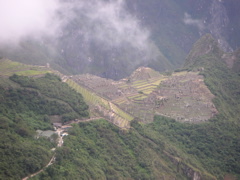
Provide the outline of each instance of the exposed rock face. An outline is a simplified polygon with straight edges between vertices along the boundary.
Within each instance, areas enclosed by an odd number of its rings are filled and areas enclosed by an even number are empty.
[[[194,169],[190,167],[185,164],[181,164],[180,166],[181,172],[182,170],[184,174],[192,180],[203,180],[201,177],[200,173],[193,170]]]
[[[177,166],[178,173],[179,172],[185,175],[188,179],[195,180],[215,180],[217,179],[213,176],[205,174],[204,173],[199,171],[199,170],[192,167],[186,163],[180,161],[182,160],[178,158],[173,156],[166,152],[163,153]]]
[[[210,9],[211,21],[209,27],[209,29],[212,35],[217,39],[220,46],[224,51],[233,51],[232,49],[226,40],[226,34],[227,28],[229,24],[229,17],[228,17],[226,8],[224,6],[222,1],[217,0],[213,0]]]

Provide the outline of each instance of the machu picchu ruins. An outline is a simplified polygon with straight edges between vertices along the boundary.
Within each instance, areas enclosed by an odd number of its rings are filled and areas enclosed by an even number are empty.
[[[185,71],[179,72],[175,72],[169,75],[164,75],[150,68],[140,67],[127,78],[117,81],[111,80],[88,74],[71,76],[66,81],[70,86],[81,93],[89,104],[92,116],[102,116],[121,128],[130,128],[130,121],[136,118],[142,122],[151,122],[156,114],[172,118],[182,122],[189,122],[196,123],[206,121],[219,112],[217,110],[212,102],[214,95],[212,94],[204,83],[203,76],[199,75],[199,72],[189,72]]]

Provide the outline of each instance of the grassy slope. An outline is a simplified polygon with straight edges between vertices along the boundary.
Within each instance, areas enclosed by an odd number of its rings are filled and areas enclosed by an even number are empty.
[[[78,84],[72,80],[71,81],[70,79],[66,81],[68,85],[78,92],[79,93],[83,95],[84,99],[89,105],[94,112],[95,114],[96,112],[95,108],[98,106],[100,106],[105,109],[103,110],[109,111],[112,113],[114,113],[114,118],[113,123],[117,125],[118,127],[123,128],[129,128],[130,121],[134,119],[135,118],[124,111],[119,108],[119,107],[107,100],[94,93]],[[102,115],[102,112],[99,113]]]
[[[0,75],[3,76],[10,76],[14,74],[20,75],[31,76],[43,75],[51,71],[49,70],[51,69],[45,68],[47,67],[32,66],[16,62],[11,61],[7,59],[2,58],[1,60],[0,58]]]

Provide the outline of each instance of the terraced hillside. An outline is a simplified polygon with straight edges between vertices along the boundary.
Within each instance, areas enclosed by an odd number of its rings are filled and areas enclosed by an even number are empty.
[[[121,128],[129,128],[130,126],[130,121],[133,120],[133,117],[119,108],[119,107],[100,96],[83,87],[72,80],[70,79],[69,79],[65,82],[67,82],[69,86],[76,90],[77,92],[81,93],[90,107],[91,115],[94,116],[100,116],[104,117],[111,122]]]
[[[130,128],[130,121],[136,118],[140,119],[143,122],[151,122],[155,114],[157,114],[176,119],[180,121],[195,122],[205,121],[217,114],[218,112],[212,102],[213,96],[203,82],[203,77],[196,72],[184,72],[173,73],[171,76],[163,75],[149,68],[141,67],[134,71],[130,77],[119,81],[115,81],[88,74],[72,76],[65,76],[56,71],[52,71],[49,67],[39,66],[30,66],[4,59],[0,59],[0,75],[6,77],[13,74],[39,77],[49,72],[53,72],[61,76],[63,81],[69,84],[75,90],[83,95],[90,108],[90,113],[92,117],[97,117],[101,116],[107,119],[114,124],[121,128]]]
[[[82,88],[91,95],[86,95],[86,100],[101,107],[101,112],[104,107],[108,113],[113,112],[126,119],[131,120],[131,118],[127,118],[121,113],[129,114],[133,117],[140,119],[143,122],[151,122],[155,114],[157,114],[176,119],[180,121],[195,122],[205,121],[217,114],[217,111],[212,101],[214,97],[203,82],[203,77],[197,72],[186,72],[186,71],[174,73],[171,76],[163,75],[149,68],[139,67],[129,78],[118,81],[110,80],[87,74],[88,75],[79,75],[70,77],[75,82]],[[112,106],[117,107],[118,110],[113,110]],[[83,89],[80,93],[84,94]],[[99,98],[104,100],[98,100]],[[118,111],[121,109],[122,112]]]
[[[122,110],[116,105],[112,103],[107,99],[100,96],[89,90],[90,89],[83,86],[81,86],[68,78],[69,77],[59,73],[58,71],[55,71],[48,67],[42,66],[37,66],[27,65],[9,60],[7,59],[0,59],[0,74],[3,78],[0,79],[2,85],[4,83],[6,84],[13,83],[12,81],[8,81],[8,77],[14,74],[33,77],[40,77],[47,73],[53,73],[59,75],[62,79],[63,82],[67,82],[70,86],[78,92],[82,94],[87,102],[91,108],[90,107],[91,115],[94,117],[98,117],[99,115],[105,118],[114,124],[121,128],[129,128],[130,126],[130,121],[133,120],[133,116],[130,115]],[[16,84],[11,84],[11,86],[12,86]]]
[[[11,60],[6,59],[2,58],[4,59],[0,59],[0,75],[3,76],[10,76],[14,74],[26,76],[37,76],[45,74],[50,72],[53,71],[48,68],[49,67],[41,66],[36,66],[28,65],[16,62],[11,61]]]

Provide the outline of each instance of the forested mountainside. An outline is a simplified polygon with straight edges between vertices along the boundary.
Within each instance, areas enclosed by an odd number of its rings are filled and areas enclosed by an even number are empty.
[[[43,171],[30,179],[181,179],[240,179],[240,156],[239,150],[240,146],[240,116],[239,112],[240,104],[240,81],[239,72],[228,64],[234,55],[234,63],[238,62],[238,51],[227,53],[221,50],[218,43],[211,35],[207,34],[195,43],[187,58],[184,67],[172,73],[168,72],[161,74],[148,68],[140,68],[127,78],[117,82],[90,75],[72,76],[65,76],[47,67],[31,66],[18,63],[5,59],[0,60],[1,75],[0,80],[1,87],[0,92],[1,104],[0,108],[1,136],[1,147],[0,151],[2,159],[0,167],[0,174],[2,179],[21,179],[38,171],[45,167]],[[186,109],[191,108],[192,103],[187,106],[181,105],[181,102],[193,102],[191,98],[196,99],[194,94],[200,93],[190,83],[200,82],[201,92],[207,92],[204,96],[200,96],[194,107],[202,109],[201,104],[213,102],[217,111],[203,121],[189,121],[184,123],[181,118],[169,117],[164,108],[172,104],[172,110]],[[121,104],[128,101],[134,103],[133,109],[139,107],[138,103],[146,103],[147,95],[158,91],[164,93],[171,100],[167,101],[156,102],[157,107],[150,111],[154,113],[162,110],[161,115],[155,115],[153,120],[145,121],[130,111],[128,113]],[[90,117],[100,117],[96,120],[77,123],[68,130],[68,136],[64,136],[64,142],[62,146],[56,147],[57,135],[52,135],[50,139],[36,136],[36,130],[53,130],[52,122],[65,123],[75,119],[86,119]],[[174,89],[187,85],[191,87],[191,97],[185,97],[184,92],[170,97],[169,92],[177,93]],[[132,92],[138,95],[128,95],[124,100],[114,97],[122,94],[119,90],[112,94],[108,92],[110,85],[112,90],[117,87],[125,93]],[[56,157],[52,165],[46,166],[52,157]],[[203,80],[209,90],[204,90]],[[100,83],[104,83],[109,88],[104,88]],[[92,80],[99,84],[91,84]],[[56,75],[50,73],[60,74],[60,78]],[[106,111],[112,115],[105,115]],[[56,148],[55,152],[50,150]],[[176,99],[173,103],[171,99]]]
[[[67,0],[59,2],[56,8],[54,19],[50,19],[51,24],[43,31],[46,33],[51,32],[51,36],[46,36],[33,33],[27,34],[28,30],[22,32],[16,32],[14,35],[18,41],[13,43],[9,41],[5,42],[4,39],[0,41],[0,56],[21,62],[42,65],[49,63],[51,67],[65,73],[76,74],[91,73],[105,78],[118,79],[129,76],[134,70],[141,66],[148,66],[158,71],[172,70],[182,66],[186,56],[196,40],[206,33],[211,33],[217,39],[224,50],[231,51],[239,47],[240,38],[238,32],[240,25],[238,18],[240,2],[233,0],[185,0],[184,2],[176,0],[151,0],[147,1],[127,0],[112,0],[108,1],[102,0],[92,0],[87,2],[79,0]],[[10,30],[14,32],[18,29],[18,25],[15,28]],[[2,32],[8,31],[8,24],[5,25],[6,30]],[[24,29],[24,23],[19,29]],[[22,11],[19,10],[23,14],[28,11]],[[26,17],[32,17],[28,13]],[[22,33],[24,36],[17,37]],[[12,40],[13,35],[8,38]],[[21,18],[20,14],[17,18]]]
[[[200,71],[200,75],[204,76],[204,81],[215,97],[213,101],[219,113],[208,121],[201,123],[182,123],[173,119],[161,116],[155,116],[154,122],[145,124],[139,123],[142,121],[136,119],[131,122],[131,129],[127,132],[120,131],[107,123],[103,121],[99,121],[88,123],[82,123],[76,126],[70,131],[70,135],[66,137],[63,149],[59,150],[61,155],[57,157],[56,164],[50,167],[43,173],[35,177],[35,179],[69,177],[69,179],[80,176],[87,179],[176,179],[240,179],[239,165],[240,157],[239,151],[240,143],[239,129],[240,130],[239,116],[240,100],[239,96],[240,82],[239,75],[230,69],[223,57],[225,53],[220,48],[216,40],[210,35],[206,35],[196,42],[187,58],[184,69],[175,70],[178,72],[185,71]],[[131,76],[129,80],[137,76]],[[83,143],[82,147],[78,142]],[[169,170],[166,166],[171,167]],[[111,168],[107,165],[111,164]]]
[[[37,138],[36,130],[53,130],[52,121],[53,117],[58,117],[58,122],[66,122],[75,118],[84,118],[88,117],[88,107],[85,103],[82,96],[63,83],[58,76],[51,74],[45,74],[50,70],[39,67],[34,67],[17,63],[4,59],[0,59],[0,114],[0,127],[1,135],[0,139],[1,143],[0,148],[1,159],[0,168],[0,179],[20,179],[43,168],[49,161],[54,153],[50,150],[56,146],[57,134],[51,133],[53,134],[50,139],[43,137]],[[30,77],[18,75],[11,75],[14,73],[34,76],[36,77]]]

